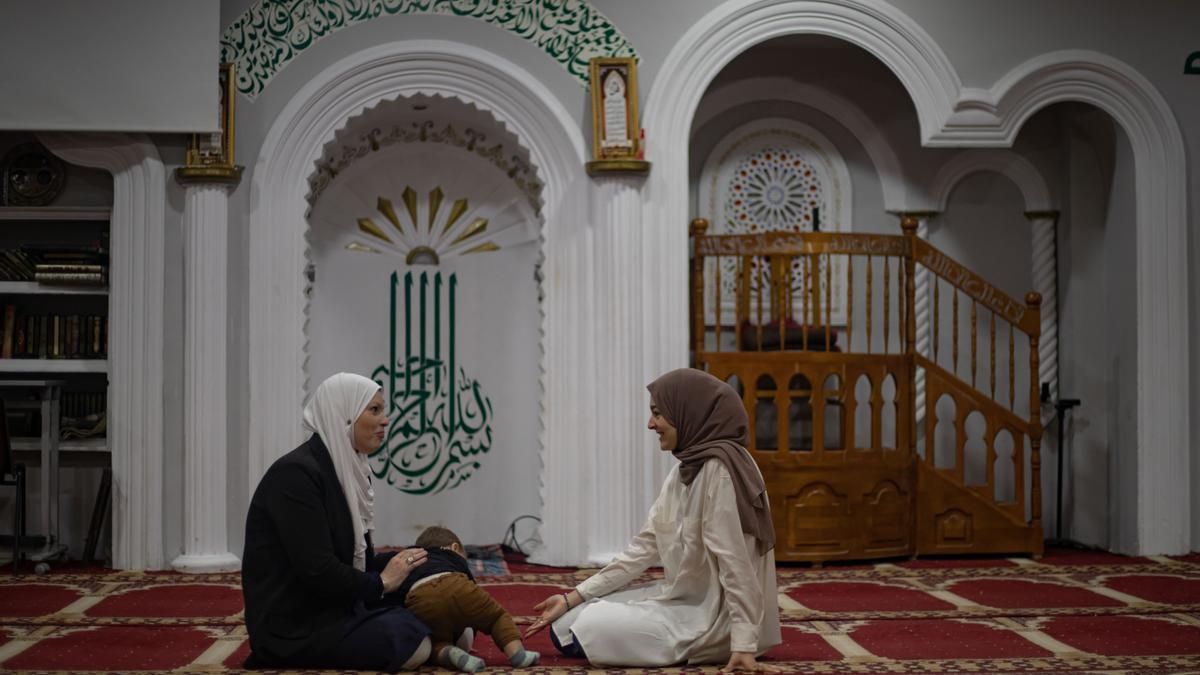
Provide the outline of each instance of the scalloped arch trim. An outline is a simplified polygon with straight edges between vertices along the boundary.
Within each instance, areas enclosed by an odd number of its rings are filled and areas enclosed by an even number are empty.
[[[489,0],[465,3],[447,0],[304,0],[287,3],[257,0],[224,31],[221,40],[221,61],[236,63],[236,88],[252,101],[288,63],[321,39],[344,28],[384,16],[418,14],[436,14],[474,18],[496,26],[532,43],[561,64],[584,86],[588,86],[588,61],[595,56],[637,56],[633,46],[610,21],[585,0],[568,3],[530,3],[519,0]]]

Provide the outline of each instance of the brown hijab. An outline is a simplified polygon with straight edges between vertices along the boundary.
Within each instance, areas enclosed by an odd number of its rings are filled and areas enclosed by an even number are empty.
[[[653,401],[663,415],[677,430],[677,444],[673,454],[681,462],[679,474],[684,484],[691,485],[705,461],[713,457],[724,463],[732,477],[742,531],[756,537],[762,554],[774,547],[775,539],[766,489],[760,473],[745,447],[747,440],[748,419],[741,400],[735,390],[726,383],[700,370],[685,368],[666,373],[647,386]]]

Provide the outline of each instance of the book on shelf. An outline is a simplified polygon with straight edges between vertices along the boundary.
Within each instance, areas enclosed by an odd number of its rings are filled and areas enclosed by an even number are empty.
[[[27,254],[19,250],[0,250],[0,281],[32,281],[35,274],[34,263]]]
[[[64,274],[103,274],[106,270],[104,265],[96,263],[38,263],[35,267],[35,274],[41,273]]]
[[[42,359],[48,358],[49,351],[48,348],[48,339],[50,323],[49,319],[50,317],[46,315],[42,315],[39,319],[38,344],[37,358]]]
[[[59,413],[60,441],[100,438],[106,438],[107,394],[100,391],[76,391],[66,390],[61,393]],[[40,436],[42,427],[42,416],[40,408],[14,410],[10,408],[7,412],[7,419],[9,431],[12,436],[36,439]]]
[[[101,241],[94,240],[86,243],[64,242],[36,242],[21,244],[19,249],[41,261],[53,257],[91,257],[107,259],[107,249]]]
[[[57,359],[62,357],[62,317],[58,315],[51,316],[51,333],[48,337],[49,346],[48,347],[49,357],[53,359]]]
[[[94,355],[103,354],[107,352],[107,330],[102,330],[107,328],[107,322],[101,320],[101,316],[93,316],[89,323],[91,327],[90,334],[90,346],[89,354]],[[103,331],[104,335],[103,349],[101,337]]]
[[[24,261],[30,279],[39,283],[51,284],[102,285],[107,283],[108,254],[105,246],[100,240],[89,243],[24,243],[17,252]]]
[[[16,333],[13,350],[13,356],[19,356],[26,353],[26,346],[27,334],[26,330],[27,322],[25,317],[21,317],[15,321],[16,327],[15,329]]]
[[[24,315],[9,304],[0,315],[0,357],[21,359],[107,359],[107,317],[100,315],[67,314],[59,315]]]
[[[15,318],[15,305],[9,304],[4,307],[3,328],[3,337],[2,346],[0,346],[0,357],[5,358],[12,358],[12,352],[14,340]]]
[[[40,284],[55,285],[73,285],[102,286],[107,283],[106,275],[102,272],[47,272],[37,271],[35,275],[35,281]]]

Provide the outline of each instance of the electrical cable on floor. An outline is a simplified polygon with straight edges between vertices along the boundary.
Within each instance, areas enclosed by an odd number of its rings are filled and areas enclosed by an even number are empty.
[[[526,519],[531,519],[541,523],[541,519],[533,515],[521,515],[512,521],[508,527],[502,541],[502,547],[510,549],[522,555],[527,555],[527,552],[522,545],[522,541],[527,542],[534,540],[540,542],[536,532],[531,536],[523,540],[518,540],[517,533],[517,523]]]

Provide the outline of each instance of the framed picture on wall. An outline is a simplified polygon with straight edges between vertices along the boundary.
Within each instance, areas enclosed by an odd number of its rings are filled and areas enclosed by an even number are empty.
[[[590,60],[590,80],[592,111],[594,160],[641,159],[641,138],[638,117],[637,96],[636,61],[630,57],[598,57]]]
[[[233,63],[224,63],[219,67],[218,82],[218,97],[220,130],[213,133],[193,134],[188,147],[186,161],[187,167],[211,167],[234,168],[234,103],[235,99]]]

